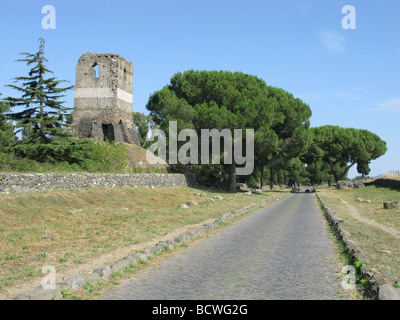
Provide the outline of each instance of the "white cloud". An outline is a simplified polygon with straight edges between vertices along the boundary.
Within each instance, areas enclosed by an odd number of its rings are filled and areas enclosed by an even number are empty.
[[[320,30],[319,33],[321,42],[328,51],[334,54],[339,54],[345,51],[346,49],[345,47],[346,41],[345,37],[341,35],[338,31],[334,30]]]
[[[400,97],[396,97],[391,99],[378,103],[377,104],[379,108],[378,110],[382,110],[394,112],[400,112]]]
[[[361,94],[360,95],[360,91],[362,91],[366,88],[364,86],[360,86],[355,88],[343,91],[344,92],[336,92],[335,91],[334,96],[338,98],[357,99],[361,99],[365,97]]]

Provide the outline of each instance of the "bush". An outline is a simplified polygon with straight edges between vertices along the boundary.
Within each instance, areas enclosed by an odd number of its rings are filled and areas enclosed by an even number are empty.
[[[124,172],[127,165],[127,151],[124,145],[114,142],[110,143],[106,142],[96,142],[92,140],[87,140],[82,143],[72,143],[67,161],[55,161],[39,162],[29,158],[19,156],[12,152],[0,152],[0,171],[7,172],[56,172],[63,173],[78,172],[111,173]]]
[[[0,152],[0,171],[8,172],[12,171],[13,172],[40,172],[40,165],[36,161],[25,158],[20,158],[15,155],[16,154],[10,153],[6,153]]]
[[[116,144],[114,140],[112,143],[101,141],[93,144],[89,154],[90,156],[81,163],[81,167],[88,171],[93,172],[108,172],[112,173],[124,171],[128,163],[127,162],[128,156],[127,151],[125,147],[122,143],[117,143]]]

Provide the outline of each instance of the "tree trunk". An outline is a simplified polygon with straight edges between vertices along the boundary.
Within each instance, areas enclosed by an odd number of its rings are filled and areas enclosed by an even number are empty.
[[[43,105],[43,101],[40,101],[40,119],[39,128],[42,129],[43,129],[43,111],[44,113]]]
[[[351,163],[350,165],[346,167],[342,174],[339,174],[336,170],[334,165],[331,160],[330,162],[329,160],[329,164],[331,168],[334,175],[335,180],[338,187],[339,188],[338,182],[343,180],[343,179],[347,174],[350,169],[356,162]]]
[[[332,172],[334,176],[334,178],[336,182],[337,184],[339,180],[339,178],[338,174],[334,165],[330,160],[329,163],[329,164],[331,168]]]
[[[273,188],[274,182],[274,171],[270,169],[270,190],[274,189]]]
[[[264,176],[263,172],[264,174],[263,169],[263,165],[261,165],[260,168],[261,173],[260,182],[260,189],[262,189],[263,185],[263,180]]]
[[[229,192],[231,193],[235,193],[236,191],[236,165],[237,164],[233,163],[229,165]]]
[[[353,162],[351,165],[347,166],[343,173],[339,176],[341,181],[342,179],[343,181],[343,179],[347,174],[350,169],[356,162]]]

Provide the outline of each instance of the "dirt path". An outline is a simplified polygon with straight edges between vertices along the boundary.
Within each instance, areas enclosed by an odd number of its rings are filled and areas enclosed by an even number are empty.
[[[367,218],[363,217],[358,211],[358,210],[343,199],[341,199],[341,202],[346,205],[346,206],[349,210],[350,214],[355,218],[360,221],[376,227],[390,234],[395,237],[395,238],[400,239],[400,235],[399,231],[396,230],[387,226],[380,224],[377,222]]]

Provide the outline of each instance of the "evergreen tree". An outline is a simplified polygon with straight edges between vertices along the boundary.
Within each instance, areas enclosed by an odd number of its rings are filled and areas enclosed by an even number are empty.
[[[5,114],[5,112],[9,111],[9,106],[6,102],[2,101],[0,101],[0,149],[9,145],[14,139],[13,126],[9,123],[7,121],[7,117]],[[0,95],[1,97],[1,92]]]
[[[267,102],[267,87],[266,82],[256,77],[239,72],[219,71],[198,71],[190,70],[183,73],[178,72],[171,79],[170,84],[150,96],[147,107],[155,123],[168,134],[169,130],[169,121],[177,121],[178,132],[183,129],[194,129],[200,137],[202,129],[216,129],[220,132],[224,129],[232,130],[237,129],[242,129],[244,134],[246,128],[252,128],[256,131],[262,126],[269,126],[274,118],[273,104]],[[232,160],[232,164],[223,164],[223,168],[228,177],[228,188],[231,193],[236,192],[236,163]],[[216,179],[226,174],[214,174]],[[242,137],[243,149],[245,150],[244,136]],[[269,132],[265,129],[265,136],[269,136]],[[211,172],[218,168],[214,164]],[[232,140],[230,148],[234,145]],[[205,167],[209,165],[201,165]]]
[[[338,126],[328,125],[312,128],[310,129],[313,134],[313,142],[309,150],[308,159],[317,158],[328,164],[334,177],[336,182],[344,179],[347,175],[351,167],[357,164],[359,173],[365,174],[369,174],[369,163],[383,155],[387,152],[386,142],[382,140],[375,134],[364,129],[344,128]]]
[[[10,115],[11,119],[15,121],[16,125],[16,134],[20,134],[21,138],[18,142],[12,149],[21,156],[28,157],[41,162],[49,161],[67,161],[74,157],[73,153],[81,148],[76,148],[80,143],[71,139],[71,135],[64,129],[66,117],[66,113],[71,109],[63,106],[64,102],[60,100],[65,92],[73,88],[73,86],[59,88],[60,83],[68,81],[62,80],[58,80],[54,77],[47,75],[54,73],[45,66],[47,60],[44,55],[44,38],[39,39],[40,44],[38,52],[33,54],[25,52],[21,53],[25,58],[16,61],[25,62],[28,66],[32,66],[27,76],[21,76],[13,79],[15,84],[7,85],[23,94],[19,97],[7,97],[5,100],[14,111]],[[15,112],[15,108],[21,109]]]
[[[362,178],[369,175],[370,171],[370,166],[369,168],[370,161],[367,161],[363,162],[358,162],[357,165],[357,172],[361,174],[362,174]]]
[[[279,170],[286,167],[291,160],[302,156],[308,149],[311,143],[311,135],[308,129],[310,125],[310,118],[312,114],[310,107],[292,94],[280,88],[268,86],[268,95],[269,101],[273,101],[277,112],[276,116],[277,120],[270,129],[275,133],[266,139],[266,144],[272,146],[272,142],[274,141],[273,147],[261,154],[259,158],[268,166],[270,173],[270,189],[272,189],[274,183],[278,182],[279,174]]]
[[[133,120],[136,126],[138,135],[140,142],[140,143],[143,148],[147,148],[149,147],[151,143],[150,142],[146,140],[148,132],[152,129],[156,128],[157,126],[155,125],[151,115],[146,115],[142,113],[138,112],[133,112]]]

